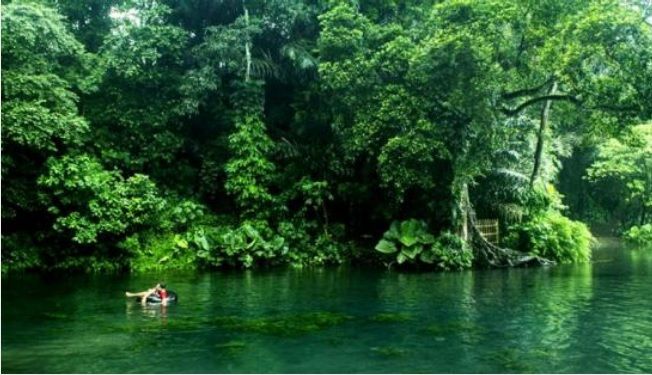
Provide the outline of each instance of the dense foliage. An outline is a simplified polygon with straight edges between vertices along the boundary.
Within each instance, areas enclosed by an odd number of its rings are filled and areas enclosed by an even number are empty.
[[[563,263],[588,261],[590,257],[590,247],[593,237],[585,224],[571,220],[555,211],[548,211],[529,220],[511,227],[510,234],[505,240],[510,246]]]
[[[598,189],[607,190],[614,197],[618,197],[611,208],[622,215],[620,224],[626,228],[633,224],[644,225],[650,221],[649,216],[652,209],[652,124],[634,126],[627,134],[619,139],[614,138],[609,139],[599,146],[596,159],[587,171],[587,179]]]
[[[445,232],[436,237],[429,233],[425,222],[412,219],[401,222],[393,222],[388,230],[376,246],[377,251],[395,256],[395,260],[399,265],[407,263],[432,265],[445,270],[467,268],[471,266],[473,255],[471,249],[457,236],[449,232]]]
[[[484,263],[473,245],[473,218],[497,218],[517,249],[562,261],[587,261],[591,236],[585,226],[562,216],[587,217],[577,204],[585,194],[564,190],[571,204],[567,212],[554,185],[561,169],[561,187],[596,184],[603,197],[615,193],[618,199],[593,199],[593,206],[630,212],[622,229],[649,224],[651,197],[649,125],[640,125],[652,117],[652,31],[648,7],[636,1],[507,1],[501,0],[391,1],[347,0],[206,2],[194,0],[33,0],[2,3],[2,242],[3,269],[153,269],[203,267],[247,267],[284,264],[297,266],[335,264],[351,260],[451,269]],[[581,179],[573,184],[565,175],[578,150],[591,150],[571,175]]]
[[[630,242],[641,245],[648,245],[652,244],[652,224],[645,224],[640,226],[633,226],[624,233],[625,239]]]

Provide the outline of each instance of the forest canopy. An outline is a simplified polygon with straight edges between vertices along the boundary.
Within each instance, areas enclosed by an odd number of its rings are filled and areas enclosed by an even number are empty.
[[[648,1],[620,0],[539,1],[471,0],[414,1],[410,0],[223,0],[33,0],[2,3],[2,269],[144,270],[205,267],[248,267],[285,264],[298,266],[362,262],[446,270],[482,266],[505,266],[532,262],[574,262],[590,260],[591,227],[608,226],[638,242],[652,241],[652,7]],[[502,236],[489,242],[477,228],[477,219],[496,219]]]

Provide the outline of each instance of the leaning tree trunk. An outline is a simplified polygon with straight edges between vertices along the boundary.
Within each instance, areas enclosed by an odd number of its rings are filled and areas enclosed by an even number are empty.
[[[475,259],[482,264],[493,267],[514,267],[534,265],[551,265],[556,262],[534,255],[532,255],[511,249],[497,246],[487,241],[477,227],[475,214],[469,196],[468,185],[464,184],[460,193],[461,199],[459,205],[462,212],[460,235],[466,242],[470,244],[474,252]]]
[[[543,148],[544,144],[545,134],[547,127],[550,109],[552,104],[552,100],[547,100],[544,104],[541,112],[540,119],[540,126],[537,135],[537,141],[534,158],[534,165],[532,173],[530,180],[530,186],[534,186],[534,182],[535,182],[538,175],[541,165],[541,161],[543,154]],[[553,82],[552,86],[549,92],[549,95],[555,95],[557,87],[557,83]]]

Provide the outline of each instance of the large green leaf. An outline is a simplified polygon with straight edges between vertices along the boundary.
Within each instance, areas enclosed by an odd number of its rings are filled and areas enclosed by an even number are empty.
[[[394,253],[398,250],[397,249],[394,243],[383,239],[381,239],[378,243],[375,248],[378,251],[386,254],[390,254]]]
[[[420,253],[420,257],[419,257],[422,262],[429,264],[433,264],[435,260],[435,255],[430,251],[423,251]]]
[[[259,233],[254,227],[249,224],[246,224],[242,226],[242,227],[247,236],[251,238],[255,239],[259,237]]]
[[[400,235],[399,240],[404,246],[409,247],[417,243],[423,229],[422,223],[417,220],[410,220],[400,223]]]
[[[198,244],[200,249],[206,251],[207,251],[211,248],[210,247],[206,238],[205,235],[201,235],[198,239]]]
[[[273,250],[278,250],[282,247],[285,242],[285,240],[283,237],[277,236],[279,237],[275,237],[271,242],[270,240],[269,244]]]
[[[415,245],[407,248],[402,248],[402,253],[410,259],[415,259],[418,254],[422,252],[423,248],[423,247],[419,245]]]
[[[419,238],[419,243],[427,245],[432,244],[436,242],[436,240],[435,236],[429,233],[428,233],[421,235]]]
[[[400,238],[400,227],[398,222],[396,221],[395,221],[391,223],[389,230],[385,232],[383,238],[387,240],[394,240],[398,241]]]

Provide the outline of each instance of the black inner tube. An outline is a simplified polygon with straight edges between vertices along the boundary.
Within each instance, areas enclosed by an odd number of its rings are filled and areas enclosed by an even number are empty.
[[[147,297],[146,302],[149,303],[155,304],[159,303],[163,303],[162,302],[161,298],[157,295],[156,294],[152,294]],[[172,291],[168,291],[168,295],[167,300],[168,303],[173,302],[177,302],[178,298],[176,293]]]

